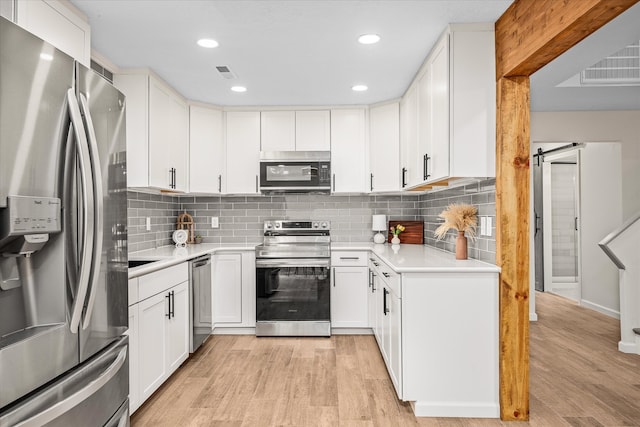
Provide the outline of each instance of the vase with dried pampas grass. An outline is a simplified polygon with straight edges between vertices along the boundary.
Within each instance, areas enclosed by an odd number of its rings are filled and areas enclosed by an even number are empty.
[[[434,234],[437,240],[442,240],[450,229],[455,229],[458,233],[456,241],[456,259],[463,260],[468,258],[467,243],[467,237],[465,237],[465,232],[472,241],[475,240],[477,224],[477,208],[473,205],[458,203],[452,203],[438,216],[445,221],[435,230]]]

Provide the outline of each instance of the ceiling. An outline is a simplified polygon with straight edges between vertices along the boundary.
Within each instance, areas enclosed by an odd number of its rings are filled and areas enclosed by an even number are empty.
[[[370,104],[402,96],[431,48],[449,22],[494,22],[507,8],[513,0],[384,1],[316,0],[255,1],[147,0],[70,0],[73,4],[88,16],[92,31],[92,47],[119,67],[149,67],[188,99],[220,105],[339,105]],[[383,38],[376,45],[360,45],[356,38],[365,33],[377,33]],[[236,80],[223,80],[214,67],[220,65],[228,65],[237,76]],[[212,38],[220,42],[216,49],[204,49],[195,44],[202,37]],[[353,92],[350,87],[364,83],[369,89],[365,92]],[[231,92],[230,87],[236,85],[247,86],[246,93]]]
[[[402,96],[447,23],[478,22],[494,22],[513,0],[414,0],[280,0],[70,0],[90,19],[93,48],[121,68],[149,67],[188,99],[225,106],[312,105],[355,105],[370,104]],[[640,7],[639,3],[536,73],[531,78],[532,111],[611,110],[640,109],[640,87],[557,87],[564,81],[605,57],[640,38]],[[377,33],[383,38],[377,45],[360,45],[356,37],[366,33]],[[202,37],[214,38],[221,45],[214,49],[204,49],[195,44]],[[238,78],[234,80],[223,80],[214,67],[227,65]],[[234,85],[247,86],[247,92],[238,94],[229,90]],[[364,83],[369,89],[365,92],[353,92],[351,86]]]

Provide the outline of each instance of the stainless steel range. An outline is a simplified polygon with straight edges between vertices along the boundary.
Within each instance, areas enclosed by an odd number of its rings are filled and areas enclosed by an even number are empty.
[[[256,336],[330,336],[330,221],[306,221],[272,220],[264,222],[264,243],[256,247]]]

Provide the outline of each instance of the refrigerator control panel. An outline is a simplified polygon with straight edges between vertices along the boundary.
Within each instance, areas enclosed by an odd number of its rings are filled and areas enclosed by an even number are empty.
[[[33,234],[54,233],[61,231],[61,223],[60,219],[61,211],[61,203],[59,198],[34,197],[18,196],[10,196],[8,199],[8,207],[2,213],[3,218],[0,224],[1,229],[0,236]]]

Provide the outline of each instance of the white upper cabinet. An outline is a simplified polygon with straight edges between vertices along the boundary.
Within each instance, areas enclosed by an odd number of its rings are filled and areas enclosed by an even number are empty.
[[[189,187],[191,193],[217,194],[222,192],[222,184],[226,177],[224,171],[225,149],[223,127],[223,112],[219,109],[196,105],[190,105],[189,110]]]
[[[402,166],[407,168],[405,187],[422,188],[425,184],[443,182],[451,179],[469,177],[495,177],[495,53],[493,24],[451,24],[446,30],[427,58],[419,76],[401,102],[401,126]],[[411,152],[412,140],[416,140],[415,151]],[[413,116],[417,118],[417,123],[412,122]]]
[[[261,114],[261,151],[292,151],[296,149],[295,115],[295,111],[263,111]]]
[[[261,151],[330,151],[330,111],[261,111]]]
[[[260,112],[226,112],[226,160],[227,182],[223,184],[223,192],[234,194],[258,194],[259,159],[260,147]]]
[[[158,78],[147,72],[134,72],[114,75],[114,85],[125,94],[127,106],[127,178],[129,187],[148,187],[164,190],[184,192],[188,191],[187,181],[188,177],[188,110],[185,100]]]
[[[63,2],[54,0],[0,0],[0,12],[10,20],[13,16],[17,24],[71,56],[88,67],[90,66],[91,52],[90,27],[87,21]]]
[[[365,177],[366,171],[367,146],[366,141],[366,121],[365,109],[342,109],[338,110],[331,110],[331,155],[332,179],[332,193],[368,192],[368,188]]]
[[[415,84],[408,89],[400,103],[400,187],[401,189],[418,183],[417,159],[418,147],[418,94],[417,85]]]
[[[400,110],[398,102],[380,106],[372,107],[369,112],[370,136],[370,169],[369,192],[397,191],[400,189],[400,134],[399,130]]]
[[[328,151],[331,149],[330,120],[330,112],[327,110],[320,110],[316,111],[295,111],[295,124],[296,146],[296,151]]]

